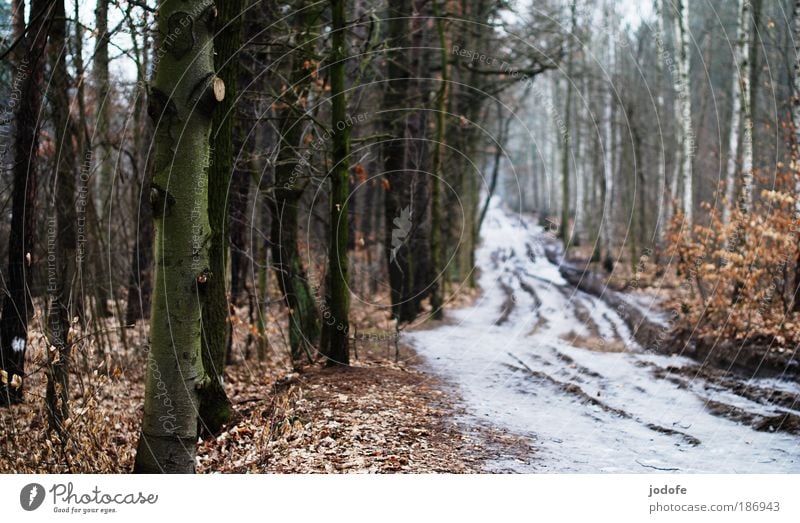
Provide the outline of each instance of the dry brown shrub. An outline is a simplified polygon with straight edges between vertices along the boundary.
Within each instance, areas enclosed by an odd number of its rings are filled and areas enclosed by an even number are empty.
[[[799,199],[794,193],[794,178],[791,172],[779,172],[771,189],[760,190],[749,212],[723,201],[730,211],[730,218],[725,221],[720,208],[704,203],[709,218],[703,223],[694,225],[691,230],[684,225],[681,212],[675,215],[670,225],[668,240],[670,247],[667,254],[677,261],[677,273],[682,282],[673,304],[685,320],[684,328],[694,330],[694,337],[745,340],[781,344],[800,341],[800,320],[793,304],[798,278],[798,230],[800,226],[800,214],[795,210]]]

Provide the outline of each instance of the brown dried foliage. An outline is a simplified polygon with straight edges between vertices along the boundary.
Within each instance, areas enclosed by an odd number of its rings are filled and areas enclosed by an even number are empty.
[[[730,209],[730,218],[725,222],[720,208],[704,203],[709,219],[690,228],[685,226],[682,214],[677,213],[670,225],[668,253],[677,264],[677,274],[681,280],[679,292],[674,293],[673,305],[682,319],[683,330],[700,339],[742,340],[782,346],[800,341],[800,317],[794,309],[795,291],[798,281],[798,234],[800,218],[796,210],[798,196],[794,194],[794,178],[792,172],[778,172],[772,188],[759,191],[750,212],[728,202],[721,202]]]

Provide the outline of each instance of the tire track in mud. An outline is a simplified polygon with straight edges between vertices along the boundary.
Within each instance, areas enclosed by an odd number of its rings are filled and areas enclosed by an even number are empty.
[[[524,472],[540,470],[567,472],[632,472],[649,470],[695,472],[800,472],[800,445],[797,402],[800,386],[792,383],[751,380],[701,368],[688,359],[644,352],[638,332],[631,328],[631,321],[651,318],[651,311],[636,310],[630,317],[620,316],[617,304],[628,298],[615,291],[613,303],[580,288],[547,254],[545,231],[492,205],[485,221],[482,243],[476,255],[482,295],[474,306],[449,313],[452,321],[435,329],[408,332],[408,339],[435,372],[457,384],[473,423],[488,424],[530,440],[536,451],[529,465],[499,463],[500,469]]]
[[[611,406],[595,397],[588,394],[577,384],[560,381],[543,372],[534,370],[513,354],[509,353],[507,354],[522,366],[518,367],[508,364],[504,364],[513,370],[528,372],[531,376],[547,382],[568,394],[576,397],[585,403],[595,406],[608,413],[625,419],[629,419],[641,424],[649,429],[659,433],[671,436],[678,436],[691,445],[696,446],[702,442],[699,439],[689,434],[653,423],[644,421],[628,412],[622,409]],[[602,377],[598,374],[590,371],[594,376]]]

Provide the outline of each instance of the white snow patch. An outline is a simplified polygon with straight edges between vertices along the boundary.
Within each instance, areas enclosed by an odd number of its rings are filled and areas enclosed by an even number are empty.
[[[482,270],[479,282],[484,293],[472,307],[450,313],[455,322],[432,330],[407,332],[404,337],[426,360],[431,369],[456,383],[474,423],[491,423],[530,440],[536,451],[530,464],[505,458],[488,466],[496,470],[567,472],[657,472],[645,465],[684,472],[743,472],[756,473],[800,472],[800,438],[791,434],[758,432],[745,425],[711,414],[705,406],[705,396],[718,394],[704,389],[706,382],[697,377],[688,388],[654,376],[652,366],[690,365],[691,359],[640,353],[623,320],[608,305],[577,290],[558,288],[566,285],[555,265],[548,262],[541,248],[544,232],[540,227],[504,211],[494,201],[487,215],[476,260]],[[572,346],[563,339],[564,334],[588,332],[574,311],[578,301],[584,305],[603,336],[616,337],[633,351],[622,353],[600,353]],[[560,382],[572,384],[611,408],[606,410],[522,368],[518,359],[536,373],[543,373]],[[773,409],[727,392],[714,398],[764,415]],[[497,278],[513,289],[516,298],[514,311],[502,325],[495,325],[507,298]],[[784,382],[759,381],[760,386],[790,387]],[[532,288],[542,305],[537,309],[535,299],[522,287]],[[677,432],[670,434],[648,428],[648,424]],[[694,446],[682,433],[701,440]],[[540,316],[548,321],[534,331]],[[532,246],[534,259],[528,256],[526,245]],[[609,409],[618,409],[628,414],[622,417]]]

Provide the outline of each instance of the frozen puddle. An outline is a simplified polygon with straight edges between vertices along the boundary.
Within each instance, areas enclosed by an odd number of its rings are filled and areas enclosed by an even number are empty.
[[[406,339],[424,357],[432,370],[458,385],[472,423],[488,423],[529,439],[536,451],[528,464],[511,459],[489,464],[491,469],[521,472],[737,472],[760,473],[800,472],[800,437],[785,432],[754,431],[753,421],[787,413],[800,414],[800,387],[797,383],[771,379],[743,381],[727,375],[722,384],[691,373],[676,370],[696,367],[689,359],[641,353],[623,320],[604,302],[568,286],[553,263],[544,256],[544,232],[539,226],[492,205],[483,228],[483,242],[477,254],[482,298],[472,307],[450,313],[454,323],[434,329],[407,333]],[[771,401],[771,394],[748,397],[730,382],[763,391],[782,391],[782,401]]]

